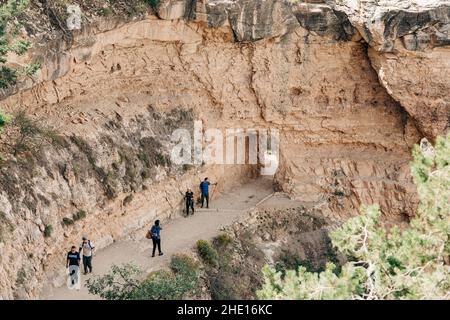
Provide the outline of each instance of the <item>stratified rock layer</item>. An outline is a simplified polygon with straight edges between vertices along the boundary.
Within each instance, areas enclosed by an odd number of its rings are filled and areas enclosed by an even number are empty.
[[[14,240],[0,242],[0,293],[3,298],[36,298],[43,283],[58,285],[64,281],[64,252],[84,234],[92,235],[100,248],[144,226],[155,217],[169,217],[180,213],[181,193],[188,186],[196,188],[198,175],[207,175],[229,187],[240,184],[258,169],[250,166],[202,166],[199,171],[173,165],[165,160],[173,143],[168,139],[172,130],[190,125],[185,120],[200,119],[205,128],[272,128],[280,131],[280,166],[275,178],[278,187],[294,198],[318,207],[324,216],[345,218],[358,214],[361,204],[380,203],[386,218],[394,221],[405,220],[414,213],[417,200],[409,172],[410,148],[425,134],[433,137],[445,131],[448,124],[448,48],[440,45],[412,47],[404,44],[406,38],[430,27],[430,23],[420,24],[410,32],[390,24],[388,36],[378,38],[358,14],[372,11],[360,5],[347,12],[341,3],[320,1],[292,3],[278,0],[254,1],[199,1],[162,1],[155,9],[157,15],[126,22],[112,19],[101,20],[75,34],[70,45],[56,40],[30,52],[43,62],[40,74],[26,82],[17,94],[3,93],[2,110],[13,113],[23,109],[32,118],[64,135],[68,143],[62,150],[50,145],[43,149],[43,156],[29,168],[19,161],[10,163],[8,183],[0,184],[1,217],[18,228],[8,231],[7,237]],[[86,219],[70,226],[61,225],[61,220],[84,208],[90,213]],[[146,148],[154,146],[154,139],[160,142],[150,159],[145,158]],[[55,230],[50,238],[43,237],[48,224]],[[442,17],[435,5],[432,17]],[[168,191],[167,184],[177,185]],[[80,170],[79,161],[87,166]],[[40,252],[31,257],[28,252]]]
[[[337,0],[327,2],[334,8],[346,14],[352,24],[360,33],[371,47],[370,58],[379,76],[380,82],[394,99],[398,101],[415,120],[420,131],[427,136],[433,138],[446,132],[450,126],[450,100],[448,92],[450,92],[450,1],[419,1],[415,2],[387,0],[381,1],[358,1]]]

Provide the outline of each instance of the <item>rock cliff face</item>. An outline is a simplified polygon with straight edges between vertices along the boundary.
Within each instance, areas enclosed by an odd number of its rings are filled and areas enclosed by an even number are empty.
[[[371,47],[369,54],[371,61],[379,76],[380,82],[387,90],[390,95],[414,118],[419,129],[422,133],[432,138],[439,134],[443,134],[450,126],[450,103],[448,94],[450,87],[450,63],[449,57],[450,33],[450,2],[445,0],[427,1],[394,1],[390,0],[380,1],[340,1],[327,1],[334,8],[346,14],[353,25]]]
[[[340,266],[346,259],[333,248],[328,232],[337,226],[340,222],[327,220],[322,217],[320,212],[316,213],[312,210],[297,205],[291,206],[281,205],[283,198],[276,195],[272,199],[280,207],[268,209],[255,209],[221,232],[212,242],[213,247],[217,250],[217,265],[212,268],[208,265],[204,266],[205,291],[209,295],[205,298],[222,300],[231,299],[257,299],[256,292],[263,284],[262,269],[267,263],[279,271],[294,270],[302,265],[312,272],[322,272],[329,261]]]
[[[433,137],[447,130],[449,118],[449,94],[448,7],[443,3],[411,7],[366,1],[296,1],[205,0],[189,1],[163,0],[153,9],[128,19],[96,16],[82,30],[70,32],[70,42],[59,34],[44,37],[31,26],[27,30],[31,36],[36,31],[36,46],[24,60],[37,59],[42,62],[41,73],[3,94],[1,110],[12,113],[23,110],[30,119],[38,121],[42,129],[28,141],[39,146],[28,152],[8,155],[2,164],[0,190],[1,235],[0,246],[0,296],[4,298],[35,298],[45,283],[62,284],[64,252],[84,234],[92,235],[101,247],[147,224],[156,217],[165,218],[180,214],[180,194],[187,186],[196,187],[199,175],[207,174],[227,187],[240,183],[256,172],[253,166],[204,166],[193,168],[177,166],[167,161],[172,145],[169,134],[178,127],[192,131],[193,119],[202,120],[205,128],[274,128],[280,131],[280,166],[275,178],[278,187],[295,199],[315,204],[325,216],[346,218],[357,213],[361,204],[379,202],[387,218],[397,222],[415,213],[416,195],[409,173],[410,147],[424,135]],[[7,153],[16,134],[12,131],[2,135],[2,152]],[[87,212],[85,219],[72,216],[81,210]],[[31,11],[38,17],[45,19],[45,15]],[[52,128],[52,136],[43,128]]]

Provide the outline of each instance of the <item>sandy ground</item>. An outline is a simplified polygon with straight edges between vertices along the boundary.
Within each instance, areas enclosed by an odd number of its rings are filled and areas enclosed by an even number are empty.
[[[82,285],[80,290],[70,290],[65,286],[43,292],[42,299],[65,300],[78,300],[97,299],[99,298],[90,294],[85,286],[86,279],[107,273],[113,264],[120,265],[124,263],[134,263],[146,272],[155,271],[168,265],[171,255],[177,253],[185,252],[193,249],[197,240],[202,239],[209,239],[215,236],[221,228],[228,225],[237,220],[251,208],[261,203],[262,200],[269,199],[273,192],[272,181],[266,178],[261,178],[224,194],[211,202],[209,210],[199,208],[194,215],[187,218],[181,217],[168,221],[161,221],[163,229],[162,234],[162,246],[163,256],[151,257],[152,242],[145,238],[146,230],[139,230],[130,235],[127,239],[119,240],[110,246],[95,253],[93,260],[93,275],[81,276]]]

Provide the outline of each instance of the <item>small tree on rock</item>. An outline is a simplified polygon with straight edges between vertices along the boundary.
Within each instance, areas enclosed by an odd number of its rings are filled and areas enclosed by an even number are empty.
[[[411,167],[412,175],[418,191],[420,202],[416,215],[406,230],[400,230],[397,226],[387,230],[379,223],[381,214],[378,206],[363,207],[363,215],[348,220],[342,227],[331,234],[332,243],[349,258],[338,273],[334,264],[329,264],[324,272],[318,273],[307,272],[304,267],[288,271],[285,276],[268,267],[263,270],[265,281],[263,288],[257,293],[260,299],[450,299],[450,268],[449,264],[450,248],[450,133],[446,138],[441,137],[437,139],[434,150],[423,150],[418,146],[414,146]]]
[[[31,46],[31,44],[28,40],[22,39],[17,40],[17,36],[21,26],[17,18],[27,7],[29,3],[29,0],[9,0],[0,6],[0,89],[5,89],[13,85],[15,85],[20,76],[31,75],[35,73],[41,66],[37,63],[32,64],[21,67],[12,67],[7,64],[7,57],[10,52],[20,55],[24,55]]]

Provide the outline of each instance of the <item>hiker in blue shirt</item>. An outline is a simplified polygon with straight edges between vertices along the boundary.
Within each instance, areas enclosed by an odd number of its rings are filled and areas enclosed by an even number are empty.
[[[217,185],[217,183],[210,183],[208,180],[208,178],[205,178],[203,182],[200,183],[201,197],[201,208],[205,207],[204,206],[204,201],[206,198],[206,208],[209,208],[209,185]]]
[[[163,253],[161,250],[161,232],[162,228],[160,225],[160,220],[156,220],[150,231],[153,244],[153,246],[152,257],[156,257],[155,256],[156,247],[158,247],[159,256],[163,255]]]

